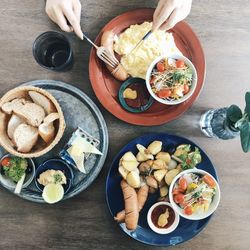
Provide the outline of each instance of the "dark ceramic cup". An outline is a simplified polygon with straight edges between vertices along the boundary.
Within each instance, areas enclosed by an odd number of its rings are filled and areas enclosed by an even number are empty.
[[[66,36],[59,32],[51,31],[43,33],[37,37],[33,44],[33,54],[35,59],[39,65],[45,68],[56,71],[67,71],[71,69],[73,65],[74,60],[73,59],[73,52],[69,41]]]

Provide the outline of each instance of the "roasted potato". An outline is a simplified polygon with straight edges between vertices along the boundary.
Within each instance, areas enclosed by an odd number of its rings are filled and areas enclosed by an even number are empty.
[[[151,154],[150,153],[143,145],[139,144],[135,145],[137,146],[137,148],[139,151],[136,156],[137,161],[141,161],[139,162],[145,161],[149,159],[153,160],[154,158],[155,157]]]
[[[132,171],[128,173],[126,179],[127,183],[132,187],[135,188],[139,188],[140,186],[140,177],[137,171]]]
[[[168,164],[168,170],[169,170],[173,169],[177,167],[177,162],[174,160],[172,158]]]
[[[150,167],[154,170],[163,169],[167,169],[167,166],[165,162],[161,159],[158,159],[154,161],[152,167]]]
[[[139,163],[140,162],[134,161],[128,161],[122,160],[121,165],[123,168],[124,168],[128,171],[132,171],[136,169],[138,167]]]
[[[167,196],[168,192],[168,188],[165,184],[165,186],[160,187],[160,196],[163,197]]]
[[[147,150],[152,154],[155,155],[161,151],[162,147],[162,142],[160,141],[154,141],[148,146]]]
[[[154,187],[149,187],[149,193],[151,193],[151,194],[155,193],[157,189],[153,188]]]
[[[125,161],[137,161],[136,158],[133,153],[129,151],[130,152],[127,152],[123,155],[122,160]]]
[[[139,167],[139,171],[142,173],[148,173],[150,170],[150,166],[147,162],[143,162],[141,163],[140,163]]]
[[[155,178],[158,182],[161,182],[163,178],[164,178],[167,172],[167,170],[165,169],[161,169],[153,172],[155,173],[153,174]]]
[[[162,160],[167,164],[169,164],[170,160],[171,162],[171,157],[169,153],[167,152],[160,152],[156,155],[156,159],[161,159]]]
[[[168,171],[165,176],[165,180],[166,184],[170,186],[171,183],[175,176],[179,174],[177,173],[181,172],[177,169],[173,169],[169,171]]]
[[[124,179],[126,180],[127,174],[130,172],[128,171],[124,168],[121,166],[119,166],[118,170],[120,174],[123,178]]]
[[[147,160],[146,162],[151,168],[154,162],[153,160]]]
[[[157,189],[158,188],[158,184],[156,180],[153,176],[148,176],[144,179],[146,179],[146,184],[150,187]]]

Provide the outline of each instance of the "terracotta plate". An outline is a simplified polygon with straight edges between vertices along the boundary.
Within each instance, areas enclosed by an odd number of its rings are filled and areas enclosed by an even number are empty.
[[[150,126],[163,124],[176,118],[186,111],[193,103],[199,94],[204,83],[205,73],[205,56],[200,42],[196,35],[189,25],[182,21],[173,28],[170,32],[172,32],[174,36],[176,44],[183,54],[191,60],[196,68],[198,76],[198,82],[197,87],[192,97],[183,103],[175,106],[168,106],[155,102],[148,110],[143,113],[137,114],[131,113],[123,109],[118,100],[118,93],[121,83],[113,78],[105,66],[97,57],[94,49],[91,50],[89,65],[90,80],[94,91],[99,100],[106,109],[118,118],[124,121],[132,124]],[[108,30],[113,30],[117,35],[133,24],[143,23],[145,21],[152,21],[152,17],[155,9],[138,9],[136,10],[130,11],[118,16],[109,22],[102,30],[97,37],[95,42],[99,45],[102,32]]]

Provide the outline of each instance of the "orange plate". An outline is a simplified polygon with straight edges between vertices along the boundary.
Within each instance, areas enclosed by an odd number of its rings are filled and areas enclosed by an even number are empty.
[[[151,108],[144,112],[139,114],[131,113],[123,109],[120,104],[118,98],[118,93],[121,83],[115,79],[106,68],[104,63],[101,62],[96,55],[96,51],[92,48],[89,63],[89,68],[90,80],[94,91],[97,97],[104,107],[115,116],[120,119],[131,124],[149,126],[163,124],[175,119],[186,111],[193,103],[201,91],[204,82],[205,74],[205,56],[200,42],[196,35],[189,25],[182,21],[173,28],[170,32],[172,32],[177,46],[185,56],[191,60],[196,68],[198,76],[198,81],[196,89],[191,98],[181,104],[173,106],[166,106],[155,101]],[[145,21],[152,21],[154,9],[139,9],[130,11],[118,16],[109,22],[102,30],[96,38],[96,44],[100,44],[101,35],[107,30],[113,30],[114,33],[118,35],[131,25],[143,23]]]

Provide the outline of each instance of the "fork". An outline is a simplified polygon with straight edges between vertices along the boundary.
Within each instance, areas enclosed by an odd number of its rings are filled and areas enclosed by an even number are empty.
[[[112,68],[114,69],[118,66],[119,62],[115,57],[115,56],[110,53],[106,48],[102,46],[98,46],[93,42],[92,41],[87,35],[83,33],[83,37],[94,47],[96,48],[97,52],[97,56],[104,62]]]

